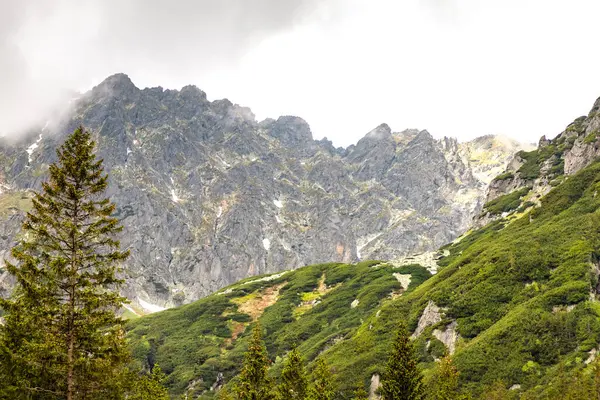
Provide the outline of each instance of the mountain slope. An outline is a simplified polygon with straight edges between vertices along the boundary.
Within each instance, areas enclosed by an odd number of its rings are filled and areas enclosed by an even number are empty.
[[[395,267],[377,262],[363,262],[355,265],[339,264],[323,264],[259,278],[249,278],[192,304],[169,310],[133,321],[129,325],[129,336],[135,356],[139,362],[147,367],[157,362],[168,375],[167,383],[173,395],[186,394],[193,398],[224,382],[228,382],[238,371],[247,343],[248,325],[258,319],[266,329],[266,339],[270,353],[282,355],[296,342],[307,359],[312,359],[322,351],[352,334],[370,314],[382,304],[409,292],[431,275],[424,268],[417,266]],[[280,359],[272,369],[277,370],[281,367]]]
[[[169,383],[175,395],[189,389],[210,399],[213,385],[227,384],[239,366],[246,336],[241,327],[257,318],[266,330],[265,340],[274,363],[273,374],[277,375],[281,358],[295,342],[307,361],[321,355],[335,368],[341,387],[339,398],[348,398],[357,383],[378,382],[394,330],[399,320],[406,320],[414,336],[422,367],[428,371],[446,350],[451,351],[460,373],[461,386],[476,396],[498,380],[537,399],[552,388],[560,374],[584,370],[593,358],[600,342],[600,306],[597,300],[600,251],[600,163],[594,163],[569,178],[542,198],[541,206],[516,219],[500,219],[443,248],[439,273],[426,280],[420,267],[405,267],[400,273],[412,273],[409,290],[403,293],[398,292],[406,276],[395,275],[393,266],[365,262],[355,266],[330,264],[303,268],[286,274],[243,282],[191,305],[145,317],[130,323],[130,337],[138,360],[143,363],[159,362],[169,374]],[[258,313],[248,303],[261,307]],[[227,339],[237,337],[231,344]]]
[[[125,226],[120,242],[133,253],[126,266],[127,289],[125,294],[133,300],[132,309],[141,314],[192,301],[245,277],[323,262],[352,262],[368,258],[392,259],[418,252],[432,250],[462,234],[479,211],[489,181],[478,172],[503,167],[521,146],[513,142],[496,143],[494,137],[485,137],[463,145],[452,139],[436,140],[426,131],[410,130],[394,134],[387,125],[380,125],[349,149],[337,149],[326,139],[315,141],[305,120],[289,116],[257,122],[250,110],[225,100],[209,101],[204,92],[190,85],[178,91],[155,88],[139,90],[124,74],[116,74],[73,102],[71,111],[64,120],[50,122],[15,144],[6,140],[0,145],[1,185],[0,212],[7,216],[1,227],[0,244],[5,251],[13,244],[27,200],[27,189],[39,188],[58,143],[80,123],[90,129],[98,143],[98,150],[110,175],[109,195],[118,206],[117,215]],[[11,286],[4,276],[0,275],[0,286]]]

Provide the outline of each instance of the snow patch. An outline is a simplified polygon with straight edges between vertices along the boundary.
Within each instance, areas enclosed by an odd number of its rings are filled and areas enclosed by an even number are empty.
[[[42,128],[42,132],[43,132],[48,128],[50,121],[46,121],[44,127]]]
[[[361,257],[360,249],[357,245],[356,250],[357,257],[360,261]]]
[[[180,199],[177,195],[175,189],[171,189],[171,198],[173,202],[177,203],[181,200]]]
[[[277,214],[275,217],[276,218],[276,222],[280,224],[283,224],[283,222]]]
[[[283,206],[283,205],[282,201],[278,200],[273,200],[274,205],[278,208],[282,208]]]
[[[28,163],[31,163],[32,161],[32,157],[31,159],[32,154],[35,150],[35,149],[39,147],[39,143],[41,142],[42,138],[42,134],[40,134],[35,142],[28,147],[26,151],[28,154]]]
[[[132,151],[128,146],[126,152],[127,152],[127,156],[132,153]]]
[[[162,311],[166,310],[166,308],[161,306],[150,303],[138,298],[138,301],[141,307],[145,309],[147,311],[151,313],[159,312]]]
[[[223,211],[223,207],[221,206],[219,206],[217,212],[217,218],[220,218],[222,215]]]
[[[271,243],[269,239],[268,238],[264,238],[263,241],[263,246],[265,249],[265,250],[269,251]]]
[[[177,195],[175,188],[172,188],[171,191],[171,198],[174,203],[178,203],[181,200]],[[173,179],[174,178],[170,177],[170,181],[173,186],[175,184]]]

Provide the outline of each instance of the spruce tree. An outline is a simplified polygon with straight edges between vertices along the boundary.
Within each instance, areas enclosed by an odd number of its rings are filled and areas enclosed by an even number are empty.
[[[256,323],[252,333],[247,352],[245,353],[242,370],[239,376],[239,381],[235,389],[235,395],[238,400],[268,400],[274,398],[272,381],[268,376],[268,371],[270,363],[265,345],[262,339],[262,334],[260,324]]]
[[[392,350],[389,356],[385,371],[382,375],[382,379],[381,386],[379,390],[383,400],[421,400],[424,396],[423,380],[422,375],[418,368],[413,346],[410,340],[405,323],[400,323],[396,337],[393,343]]]
[[[461,395],[458,388],[458,381],[459,373],[454,365],[450,356],[446,355],[439,362],[429,382],[429,394],[428,398],[432,400],[461,400],[465,399],[465,396]]]
[[[284,400],[303,400],[306,398],[307,386],[307,381],[302,358],[296,347],[294,347],[290,352],[285,360],[281,376],[281,382],[277,389],[279,399]]]
[[[310,400],[334,400],[336,392],[333,375],[330,368],[324,360],[323,358],[317,358],[315,369],[312,374],[312,380],[313,384],[311,387],[307,398]]]
[[[116,207],[103,194],[107,186],[107,176],[103,171],[102,160],[97,160],[94,154],[95,145],[89,133],[81,127],[74,131],[57,151],[58,161],[49,166],[49,180],[42,185],[42,191],[34,194],[31,211],[27,213],[20,242],[12,249],[13,262],[6,262],[6,268],[16,281],[16,287],[10,299],[0,301],[0,306],[4,311],[5,324],[0,329],[0,383],[4,397],[14,399],[89,399],[118,397],[118,393],[110,392],[120,385],[112,384],[121,374],[128,359],[122,321],[115,313],[125,300],[117,292],[122,281],[117,278],[118,265],[127,258],[129,252],[122,252],[114,235],[122,229],[112,215]]]

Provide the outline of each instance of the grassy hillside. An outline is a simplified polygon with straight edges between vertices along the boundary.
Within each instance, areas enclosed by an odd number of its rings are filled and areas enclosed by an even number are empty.
[[[368,383],[373,375],[381,372],[389,344],[398,321],[406,320],[412,332],[418,328],[421,333],[415,340],[423,367],[427,372],[445,349],[439,333],[456,331],[459,340],[449,342],[457,348],[453,356],[460,373],[461,385],[477,398],[486,388],[498,383],[515,388],[511,393],[528,395],[532,398],[542,398],[557,385],[556,379],[580,371],[586,371],[600,340],[600,304],[596,301],[600,253],[600,163],[595,163],[563,182],[542,199],[541,206],[525,213],[521,218],[500,219],[442,249],[446,256],[440,260],[440,272],[429,279],[420,267],[408,267],[398,270],[386,264],[375,267],[365,262],[354,266],[333,264],[307,267],[269,280],[248,280],[194,304],[146,317],[131,323],[130,337],[140,362],[159,362],[169,375],[169,383],[173,394],[183,393],[191,382],[197,394],[211,386],[221,371],[227,381],[236,373],[245,343],[244,332],[235,340],[236,334],[255,318],[259,318],[267,330],[266,341],[277,373],[280,358],[295,342],[309,362],[320,354],[335,368],[341,387],[340,398],[348,399],[355,385]],[[401,287],[393,272],[412,273],[412,281],[408,291],[399,296]],[[436,316],[429,325],[421,317],[426,308]],[[350,305],[358,298],[356,308]]]
[[[279,356],[284,355],[295,343],[307,359],[313,359],[323,350],[355,335],[358,327],[381,305],[409,292],[431,275],[421,266],[405,266],[398,268],[372,260],[354,265],[332,264],[308,266],[295,271],[263,277],[249,278],[195,303],[149,316],[129,322],[130,337],[136,359],[145,366],[158,362],[168,377],[167,383],[173,395],[183,394],[198,395],[208,390],[222,372],[226,383],[237,373],[247,344],[248,325],[259,319],[266,332],[265,340],[274,361],[273,372],[277,372],[281,366]],[[400,281],[406,282],[411,279],[406,292]]]

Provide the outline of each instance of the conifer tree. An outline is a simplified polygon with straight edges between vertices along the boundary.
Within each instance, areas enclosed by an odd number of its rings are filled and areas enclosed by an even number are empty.
[[[117,292],[122,281],[117,278],[118,265],[127,258],[129,252],[121,252],[114,235],[122,229],[112,216],[116,206],[102,196],[107,186],[107,175],[103,172],[102,161],[95,158],[93,142],[89,133],[81,127],[74,131],[57,151],[58,161],[49,167],[49,180],[42,185],[42,191],[34,194],[31,211],[27,213],[20,242],[11,251],[14,261],[6,263],[6,268],[16,281],[16,287],[10,299],[0,301],[0,306],[4,311],[5,324],[0,329],[0,386],[5,397],[12,399],[79,399],[114,398],[117,385],[112,384],[122,372],[129,358],[122,328],[122,321],[115,313],[125,300]]]
[[[323,358],[317,358],[316,365],[312,375],[312,380],[313,384],[311,387],[307,398],[310,400],[334,400],[336,392],[333,375],[330,368]]]
[[[235,389],[235,395],[238,400],[268,400],[274,398],[272,381],[268,376],[268,370],[270,363],[265,345],[262,339],[262,334],[260,324],[256,323],[252,333],[248,349],[244,357],[243,367],[239,376],[239,381]]]
[[[303,400],[306,398],[307,386],[307,381],[302,358],[296,347],[293,347],[285,360],[281,377],[281,382],[277,389],[279,399],[284,400]]]
[[[440,361],[430,379],[429,392],[428,398],[432,400],[461,400],[465,399],[465,396],[461,395],[458,388],[458,381],[459,373],[454,365],[450,356],[446,354]]]
[[[379,390],[383,400],[421,400],[424,396],[423,380],[422,375],[418,368],[413,346],[410,341],[406,326],[401,322],[385,369],[385,371],[382,375],[381,386]]]

